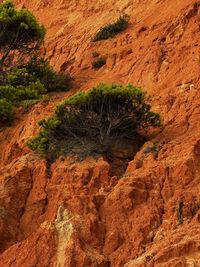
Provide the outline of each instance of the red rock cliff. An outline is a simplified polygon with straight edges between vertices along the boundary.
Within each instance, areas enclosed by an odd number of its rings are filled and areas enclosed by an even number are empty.
[[[100,81],[122,83],[131,83],[144,88],[153,96],[153,108],[163,116],[163,127],[159,134],[150,141],[145,143],[142,149],[130,163],[124,175],[120,177],[109,175],[110,165],[102,159],[87,158],[81,163],[72,158],[67,158],[63,161],[58,160],[50,167],[24,145],[28,139],[38,131],[37,121],[51,114],[56,103],[63,99],[63,94],[54,96],[48,105],[41,103],[34,106],[28,114],[20,114],[12,127],[0,130],[0,248],[0,267],[44,267],[49,266],[70,267],[105,266],[120,267],[175,267],[200,266],[200,127],[199,123],[200,111],[200,54],[199,41],[200,19],[200,1],[184,0],[180,1],[168,0],[134,0],[100,1],[73,0],[35,1],[15,0],[16,5],[30,8],[47,29],[45,45],[45,53],[55,68],[72,73],[75,78],[73,92],[65,93],[66,96],[78,90],[87,90]],[[100,27],[114,20],[123,12],[130,15],[130,24],[127,30],[115,38],[103,42],[91,43],[91,38]],[[96,72],[92,68],[92,54],[94,50],[107,58],[107,64]]]

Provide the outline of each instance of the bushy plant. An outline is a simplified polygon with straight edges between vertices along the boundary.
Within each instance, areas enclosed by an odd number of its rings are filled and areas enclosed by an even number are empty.
[[[28,72],[36,78],[38,78],[43,85],[44,85],[48,92],[55,91],[65,91],[69,90],[69,87],[71,79],[70,75],[61,72],[57,72],[52,68],[47,60],[43,58],[33,57],[25,66]]]
[[[23,101],[31,101],[28,105],[33,104],[38,100],[42,98],[45,93],[46,95],[46,90],[43,84],[37,79],[28,73],[26,69],[22,69],[14,68],[5,78],[5,79],[4,83],[0,85],[0,98],[2,107],[1,110],[1,121],[6,122],[10,122],[12,117],[14,116],[10,114],[13,114],[13,110],[14,106],[16,106],[21,105]],[[7,114],[6,116],[4,115]]]
[[[39,100],[43,100],[44,96],[48,97],[45,93],[57,90],[67,90],[69,86],[70,79],[69,75],[67,75],[60,73],[56,73],[46,60],[42,59],[38,59],[34,60],[33,59],[25,65],[11,68],[6,74],[6,71],[2,77],[0,85],[0,99],[5,99],[14,106],[22,105],[27,111],[29,106],[35,104]]]
[[[34,82],[32,82],[27,85],[28,86],[20,85],[14,86],[10,84],[0,86],[0,99],[6,99],[11,102],[15,105],[20,103],[22,101],[28,99],[39,99],[41,96],[42,95],[46,93],[46,90],[44,86],[38,81]]]
[[[14,86],[27,86],[31,83],[38,81],[38,79],[33,76],[33,75],[28,72],[26,68],[21,68],[13,67],[15,68],[11,69],[7,76],[6,75],[5,83]]]
[[[27,86],[17,86],[16,89],[16,94],[15,92],[16,97],[16,101],[20,101],[28,99],[40,99],[42,95],[46,93],[46,90],[44,86],[39,81],[31,83]]]
[[[5,99],[0,99],[0,123],[5,122],[10,122],[12,121],[14,116],[13,107],[12,103],[8,101]]]
[[[38,23],[35,17],[31,12],[24,8],[17,10],[11,0],[7,0],[0,4],[0,98],[2,107],[1,112],[2,121],[10,121],[9,115],[15,106],[21,105],[26,108],[35,103],[40,99],[44,99],[44,95],[48,92],[61,90],[59,91],[69,90],[69,82],[71,78],[68,74],[58,73],[49,65],[48,61],[43,58],[38,58],[37,56],[39,48],[44,38],[46,32],[44,26]]]
[[[73,151],[77,151],[79,146],[81,153],[88,152],[89,155],[92,152],[106,154],[112,145],[119,140],[135,139],[140,135],[140,131],[149,127],[159,127],[161,123],[159,115],[151,111],[151,107],[149,103],[147,95],[139,88],[134,87],[131,85],[113,85],[100,84],[87,93],[80,92],[73,96],[67,99],[61,104],[57,106],[54,116],[41,121],[40,124],[43,128],[38,135],[29,141],[28,145],[31,149],[39,151],[43,155],[52,160],[62,154],[66,154]]]
[[[21,101],[20,105],[24,108],[24,111],[28,111],[30,107],[39,102],[39,100],[37,99],[31,99],[29,100],[30,99]]]
[[[44,26],[39,24],[36,19],[31,12],[24,8],[17,10],[11,0],[7,0],[0,4],[0,53],[2,57],[0,61],[0,66],[4,63],[11,51],[17,50],[21,53],[29,51],[32,49],[36,49],[43,40],[45,35],[45,30]]]
[[[28,111],[31,106],[39,102],[39,101],[46,102],[46,103],[49,102],[50,98],[49,95],[42,95],[38,98],[40,99],[27,99],[20,101],[20,105],[24,108],[24,111]]]
[[[111,38],[125,30],[128,26],[129,18],[127,15],[122,15],[113,23],[111,23],[105,26],[98,31],[92,40],[94,42],[101,40],[105,40],[109,38]]]

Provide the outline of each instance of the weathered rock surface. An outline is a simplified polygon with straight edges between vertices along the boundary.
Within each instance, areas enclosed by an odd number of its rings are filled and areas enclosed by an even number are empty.
[[[53,96],[49,104],[41,103],[36,105],[27,113],[18,112],[17,119],[12,127],[1,129],[0,136],[0,266],[5,267],[59,266],[76,267],[98,266],[127,267],[200,267],[200,127],[199,123],[200,113],[200,50],[199,46],[200,8],[199,1],[184,0],[180,1],[168,0],[131,0],[103,1],[68,0],[40,1],[15,0],[18,5],[31,8],[48,30],[44,51],[55,68],[71,72],[75,78],[73,91]],[[87,90],[100,81],[122,83],[131,83],[145,88],[153,97],[152,102],[154,110],[160,113],[163,119],[163,127],[156,137],[152,135],[130,163],[123,176],[110,176],[110,165],[102,159],[88,158],[81,162],[73,158],[60,159],[50,166],[26,147],[26,141],[38,131],[37,121],[51,114],[56,103],[77,90]],[[105,24],[116,19],[123,12],[130,14],[130,24],[127,30],[115,38],[103,42],[91,43],[91,38],[98,29]],[[107,64],[96,72],[92,68],[92,53],[95,51],[107,57]]]

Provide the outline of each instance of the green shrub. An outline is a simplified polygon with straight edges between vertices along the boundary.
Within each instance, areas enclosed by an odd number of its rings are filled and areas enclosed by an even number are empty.
[[[48,92],[57,91],[68,91],[70,87],[71,77],[67,74],[60,72],[59,73],[55,73],[51,78],[50,80],[50,76],[48,81],[47,79],[47,84],[49,81],[49,83],[46,87],[48,91]]]
[[[128,26],[129,18],[127,15],[123,15],[118,18],[116,22],[109,24],[99,30],[96,34],[92,40],[94,42],[101,40],[105,40],[109,38],[111,38],[125,30]]]
[[[70,75],[68,74],[63,73],[54,71],[47,60],[43,58],[41,58],[33,57],[28,63],[25,67],[29,73],[30,74],[34,76],[35,78],[39,79],[42,84],[44,85],[48,92],[55,91],[65,91],[69,90],[70,83],[71,79]]]
[[[47,97],[46,92],[68,90],[71,77],[67,74],[55,72],[46,59],[37,57],[40,46],[43,42],[46,31],[43,25],[39,24],[34,16],[31,12],[24,8],[17,10],[11,0],[7,0],[0,4],[0,92],[1,110],[0,117],[1,121],[11,121],[10,117],[13,117],[13,107],[21,105],[26,109],[31,105],[35,103],[39,100],[44,100],[44,97]]]
[[[4,86],[0,86],[0,99],[6,99],[8,101],[13,103],[14,102],[16,98],[15,94],[16,88],[10,85],[2,85]]]
[[[5,99],[11,102],[15,105],[20,104],[21,101],[29,99],[40,99],[41,95],[45,93],[46,91],[43,85],[38,81],[37,82],[29,83],[29,85],[28,86],[18,85],[19,86],[6,85],[0,86],[0,99]]]
[[[12,103],[8,101],[5,99],[0,99],[0,122],[5,122],[7,123],[12,121],[14,116],[13,107]]]
[[[42,95],[46,93],[46,90],[44,86],[39,81],[31,83],[27,86],[18,86],[17,85],[15,94],[16,96],[16,101],[20,102],[20,101],[28,99],[40,99]]]
[[[36,19],[31,12],[24,8],[17,10],[11,0],[7,0],[0,4],[0,53],[2,57],[0,61],[0,64],[3,64],[6,58],[7,58],[11,51],[18,50],[22,53],[29,51],[32,49],[36,49],[43,40],[46,32],[44,26],[39,24]]]
[[[10,82],[5,85],[0,85],[0,120],[1,124],[4,123],[11,122],[14,116],[14,112],[13,110],[15,106],[19,106],[19,105],[23,106],[25,110],[31,105],[35,104],[35,103],[44,98],[46,91],[46,90],[43,84],[41,84],[39,80],[34,81],[36,82],[31,82],[31,77],[29,80],[29,76],[24,75],[27,74],[23,69],[21,73],[19,70],[15,70],[14,72],[10,74],[7,80]],[[20,85],[20,83],[24,84],[25,85]],[[19,75],[22,74],[22,76]],[[16,75],[13,74],[15,73]]]
[[[24,111],[28,111],[31,106],[39,102],[39,100],[37,99],[31,99],[29,100],[30,99],[21,101],[20,105],[24,108]]]
[[[14,86],[28,86],[30,83],[38,81],[38,79],[33,76],[33,75],[28,72],[26,68],[20,68],[14,67],[8,74],[6,78],[6,82],[4,83]]]
[[[106,64],[106,60],[105,57],[99,56],[101,57],[98,57],[94,62],[93,60],[92,65],[93,69],[98,69],[102,67],[102,66]]]
[[[2,79],[0,85],[0,99],[5,99],[9,102],[14,106],[22,105],[26,111],[32,105],[38,102],[38,100],[44,100],[44,96],[46,99],[50,96],[46,95],[47,91],[60,90],[68,90],[69,85],[70,76],[60,73],[56,73],[46,60],[42,59],[36,60],[32,60],[26,64],[28,65],[11,68],[9,71],[3,73]]]
[[[77,153],[88,154],[94,153],[106,154],[112,146],[112,145],[120,140],[137,139],[140,135],[140,131],[149,127],[159,127],[161,124],[159,115],[151,111],[151,107],[147,96],[140,88],[136,88],[131,85],[110,85],[100,84],[87,93],[80,92],[67,99],[61,104],[57,106],[54,116],[41,121],[40,124],[43,128],[37,136],[28,141],[28,145],[31,149],[36,150],[49,159],[53,160],[62,154],[67,154],[71,152]]]
[[[24,109],[24,111],[28,111],[31,106],[39,102],[40,101],[45,102],[49,102],[50,98],[49,95],[43,95],[38,99],[27,99],[20,102],[20,104]]]

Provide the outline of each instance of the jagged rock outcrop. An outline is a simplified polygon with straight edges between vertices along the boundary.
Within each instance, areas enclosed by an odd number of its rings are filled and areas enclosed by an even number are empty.
[[[15,0],[16,5],[29,7],[47,27],[47,33],[44,52],[56,69],[71,72],[74,76],[74,89],[70,92],[53,96],[50,102],[36,104],[27,114],[19,109],[13,126],[0,129],[0,252],[0,266],[5,267],[58,266],[77,267],[95,266],[104,267],[108,266],[117,267],[159,267],[200,266],[200,136],[199,118],[200,114],[200,51],[199,47],[200,5],[198,1],[185,0],[179,1],[170,0],[82,1],[53,0],[37,1]],[[97,159],[88,158],[80,162],[72,157],[58,160],[50,166],[26,147],[26,141],[38,131],[37,121],[52,113],[55,106],[59,101],[78,90],[87,90],[100,81],[122,83],[131,83],[145,88],[152,96],[153,109],[161,114],[163,119],[163,127],[156,136],[150,135],[150,139],[135,156],[122,176],[111,176],[109,164],[101,158]],[[130,24],[127,30],[115,38],[106,41],[94,43],[90,42],[92,36],[103,25],[117,18],[123,12],[130,14]],[[97,71],[92,69],[92,53],[95,51],[107,57],[107,64]]]

